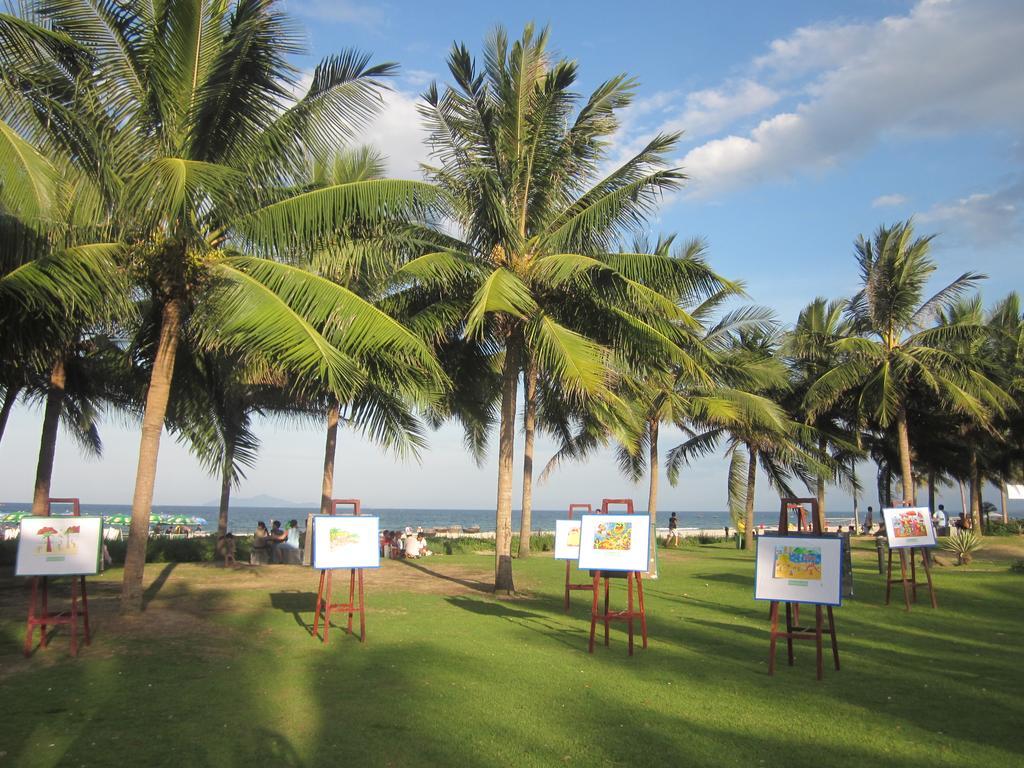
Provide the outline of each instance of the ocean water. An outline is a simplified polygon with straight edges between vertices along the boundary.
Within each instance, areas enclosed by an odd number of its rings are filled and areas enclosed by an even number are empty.
[[[381,529],[400,529],[407,526],[429,528],[460,525],[464,528],[479,526],[481,531],[495,531],[495,509],[431,509],[362,507],[362,514],[379,516]],[[280,520],[285,527],[293,517],[304,528],[307,513],[320,511],[313,507],[294,506],[290,507],[241,507],[230,509],[228,530],[239,533],[252,532],[260,520],[269,526],[273,520]],[[727,511],[676,511],[681,528],[723,529],[732,522]],[[187,506],[153,505],[153,514],[186,515],[206,518],[205,529],[217,529],[218,508],[214,506]],[[566,510],[534,510],[532,514],[532,530],[554,531],[554,520],[566,518]],[[131,514],[131,505],[93,504],[82,504],[82,514]],[[778,520],[778,510],[755,512],[755,521],[773,527]],[[852,512],[837,511],[829,515],[830,524],[845,523],[852,518]],[[0,514],[29,508],[31,504],[0,503]],[[664,510],[657,513],[657,527],[667,527],[672,510]],[[513,528],[518,531],[520,514],[518,510],[513,510]],[[645,511],[637,508],[638,514]]]

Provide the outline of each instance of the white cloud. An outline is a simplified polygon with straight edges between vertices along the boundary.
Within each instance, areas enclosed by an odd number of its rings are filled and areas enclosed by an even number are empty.
[[[680,162],[691,178],[688,196],[718,197],[740,187],[768,180],[788,178],[802,171],[827,168],[889,136],[958,135],[995,127],[1018,131],[1024,120],[1024,67],[1020,66],[1020,43],[1024,38],[1024,3],[1007,0],[964,2],[923,1],[904,16],[887,17],[873,24],[823,25],[802,28],[770,44],[769,52],[750,63],[757,78],[730,80],[720,86],[678,97],[674,105],[661,105],[662,123],[655,128],[644,126],[645,138],[658,129],[692,128],[710,135],[733,127],[729,135],[715,137],[690,150]],[[773,116],[762,112],[788,99],[792,102]],[[741,121],[759,116],[763,117],[749,129]],[[635,133],[626,147],[642,142]]]
[[[967,239],[970,243],[987,247],[999,245],[1017,239],[1024,230],[1024,175],[992,191],[976,192],[953,201],[937,204],[915,218],[920,223],[945,230],[956,239]]]
[[[905,204],[908,200],[907,196],[896,193],[892,194],[882,195],[872,200],[871,205],[873,207],[893,207]]]
[[[417,109],[418,95],[395,90],[383,93],[384,106],[379,115],[359,135],[358,142],[371,144],[388,156],[388,175],[398,178],[420,178],[419,164],[428,158],[425,133]]]

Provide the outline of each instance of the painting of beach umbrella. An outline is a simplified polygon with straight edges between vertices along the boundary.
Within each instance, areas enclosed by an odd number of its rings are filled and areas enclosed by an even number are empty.
[[[36,532],[45,538],[46,546],[46,552],[48,553],[52,552],[52,544],[51,540],[54,535],[58,535],[59,532],[54,528],[49,526],[45,526]]]
[[[23,518],[30,517],[32,513],[25,511],[17,511],[4,514],[5,515],[0,516],[0,523],[19,523]]]
[[[72,546],[72,534],[76,535],[80,533],[81,529],[79,525],[70,525],[65,528],[64,535],[66,542],[65,546],[68,551],[71,552],[77,551],[77,545]]]

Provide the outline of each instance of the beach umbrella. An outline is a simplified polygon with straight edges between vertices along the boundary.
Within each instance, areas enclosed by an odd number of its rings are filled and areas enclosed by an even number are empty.
[[[22,511],[17,511],[4,514],[5,515],[0,516],[0,523],[15,523],[20,522],[23,518],[32,516],[30,512]]]
[[[130,525],[131,517],[130,515],[122,514],[104,515],[104,523],[108,525],[123,526]]]
[[[161,522],[165,524],[176,525],[198,525],[205,524],[206,520],[200,517],[185,515],[169,515],[163,516]]]

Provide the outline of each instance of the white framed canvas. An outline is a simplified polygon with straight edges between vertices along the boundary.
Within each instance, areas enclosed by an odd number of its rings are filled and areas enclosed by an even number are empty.
[[[15,574],[22,576],[96,575],[100,569],[102,546],[102,517],[63,516],[27,517],[21,520]]]
[[[554,555],[555,559],[568,560],[577,560],[580,552],[580,539],[581,519],[555,520],[555,538]]]
[[[650,536],[650,519],[648,515],[610,514],[585,515],[580,518],[579,568],[607,571],[646,571],[648,567]]]
[[[882,509],[889,548],[903,548],[927,546],[935,546],[937,542],[931,517],[931,511],[926,507],[904,507],[900,508],[886,508]]]
[[[379,547],[379,518],[375,516],[345,516],[315,515],[312,521],[312,567],[317,569],[360,568],[375,568],[380,566]]]
[[[762,535],[757,538],[755,588],[755,599],[841,606],[841,574],[842,540],[837,536],[790,535]]]

